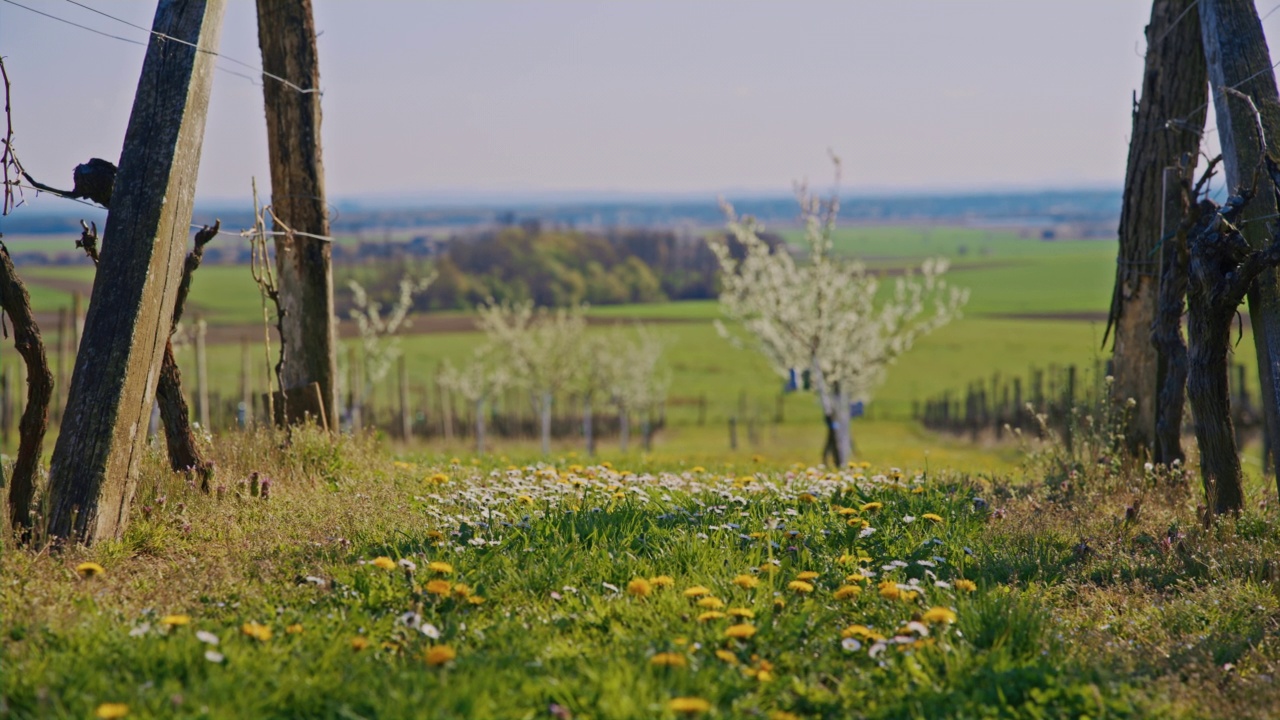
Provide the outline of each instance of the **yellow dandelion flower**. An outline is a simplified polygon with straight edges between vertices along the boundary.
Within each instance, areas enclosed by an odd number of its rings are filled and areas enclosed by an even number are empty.
[[[484,597],[476,595],[471,595],[466,598],[467,602],[472,605],[481,605],[487,601]]]
[[[687,637],[680,636],[673,639],[673,644],[680,647],[687,645],[689,641]]]
[[[846,576],[844,580],[847,583],[860,583],[866,581],[867,579],[865,576],[859,573],[853,573]]]
[[[190,616],[183,614],[172,614],[165,616],[160,620],[161,624],[171,627],[176,626],[187,626],[190,622]]]
[[[121,703],[101,703],[95,711],[95,717],[101,720],[114,720],[128,716],[129,712],[129,708],[127,704]]]
[[[732,608],[728,610],[728,615],[737,618],[754,619],[755,615],[753,610],[749,608],[738,607],[736,608]]]
[[[864,625],[856,624],[844,628],[841,632],[841,638],[859,638],[866,639],[875,634],[871,629]]]
[[[428,648],[425,652],[424,658],[427,665],[432,666],[437,666],[445,664],[456,659],[457,655],[456,651],[451,647],[447,645],[436,645]]]
[[[924,519],[929,520],[935,523],[941,523],[945,520],[940,515],[933,513],[925,513],[920,516]]]
[[[665,652],[656,654],[650,658],[650,664],[655,666],[668,667],[685,667],[687,664],[687,659],[683,654],[670,652]]]
[[[425,591],[429,594],[443,596],[448,596],[452,590],[452,586],[447,580],[430,580],[425,586]]]
[[[701,598],[697,601],[696,606],[712,610],[720,610],[725,607],[725,603],[721,600],[713,596],[709,596]]]
[[[898,588],[897,584],[892,581],[885,581],[880,583],[879,588],[879,592],[882,597],[892,600],[900,598],[903,592]]]
[[[350,643],[353,650],[358,652],[368,648],[369,642],[367,638],[363,636],[356,636],[351,639]]]
[[[719,659],[731,665],[736,665],[740,662],[735,654],[727,650],[721,649],[717,649],[714,654]]]
[[[801,720],[801,716],[787,711],[776,710],[770,713],[769,720]]]
[[[656,588],[666,588],[673,587],[675,583],[674,579],[670,576],[666,575],[659,575],[649,579],[649,583]]]
[[[304,630],[303,625],[299,624],[292,624],[286,627],[286,634],[301,634]]]
[[[869,522],[863,518],[853,517],[848,520],[846,524],[850,527],[866,528],[870,526]]]
[[[458,457],[452,457],[449,461],[451,465],[458,465],[462,462],[461,461]]]
[[[533,504],[534,501],[532,497],[528,495],[521,495],[517,497],[517,501],[522,504],[529,505]]]
[[[870,512],[879,510],[883,508],[883,503],[876,501],[863,504],[859,509],[863,512]]]
[[[671,699],[668,703],[668,709],[673,712],[688,715],[694,715],[709,712],[712,706],[710,702],[700,697],[678,697]]]
[[[959,579],[954,582],[955,589],[966,592],[973,592],[977,590],[977,586],[974,581],[967,579]]]
[[[696,619],[700,622],[708,622],[713,620],[726,618],[726,614],[723,612],[715,610],[712,610],[701,613]]]
[[[386,570],[391,570],[395,569],[396,565],[395,561],[386,556],[379,556],[372,561],[372,564],[379,568]]]
[[[265,625],[254,622],[250,622],[242,625],[241,632],[245,635],[253,638],[261,642],[269,641],[273,635],[271,628]]]
[[[745,574],[738,575],[732,580],[733,584],[745,589],[751,589],[757,587],[760,581],[757,577]]]
[[[906,590],[901,592],[900,599],[905,603],[913,603],[920,595],[919,591],[911,590]]]
[[[749,639],[757,632],[757,628],[749,623],[741,623],[726,628],[725,633],[725,637],[735,639]]]
[[[933,624],[949,624],[956,622],[957,616],[955,612],[945,607],[933,607],[921,615],[922,622]]]
[[[460,599],[465,599],[471,596],[472,590],[467,584],[459,583],[453,586],[452,591],[454,595]]]
[[[775,609],[778,610],[784,609],[786,605],[786,601],[782,598],[774,598],[773,604]]]
[[[797,500],[802,503],[808,504],[812,504],[817,502],[817,498],[813,494],[805,492],[797,496]]]
[[[643,598],[648,596],[653,592],[653,587],[651,582],[643,578],[638,577],[632,579],[627,586],[627,592],[634,596]]]
[[[446,474],[438,472],[427,478],[427,482],[434,484],[441,484],[447,482],[449,478]]]
[[[105,573],[105,569],[99,564],[95,562],[82,562],[76,566],[76,571],[82,578],[91,578]]]
[[[696,598],[711,594],[711,590],[703,586],[698,585],[687,588],[683,593],[686,598]]]
[[[924,488],[921,486],[915,486],[917,487],[913,488],[911,492],[914,494],[920,494],[924,492]]]
[[[788,589],[792,590],[800,594],[805,594],[813,592],[814,586],[807,582],[800,580],[796,580],[788,583]]]
[[[702,474],[706,473],[706,469],[701,466],[696,466],[691,468],[690,472],[697,474]]]
[[[426,568],[430,571],[442,574],[451,574],[454,572],[454,568],[450,563],[442,561],[432,561],[427,564]]]
[[[837,506],[836,510],[837,514],[844,516],[855,515],[859,512],[856,508],[844,507]]]
[[[852,599],[857,597],[862,591],[862,587],[858,585],[843,585],[835,591],[834,596],[838,600]]]
[[[820,577],[820,573],[813,571],[803,571],[796,576],[796,579],[802,581],[810,581]]]

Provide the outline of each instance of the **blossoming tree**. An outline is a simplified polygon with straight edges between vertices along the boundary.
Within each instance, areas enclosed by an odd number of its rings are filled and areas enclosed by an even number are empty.
[[[535,311],[531,302],[512,304],[490,303],[479,307],[479,325],[488,337],[488,341],[507,368],[515,384],[529,391],[532,404],[540,419],[541,448],[544,454],[550,452],[552,405],[555,394],[567,388],[581,371],[582,364],[575,359],[586,329],[585,305],[553,310],[540,309]]]
[[[815,391],[827,425],[826,455],[842,466],[852,457],[851,415],[853,402],[868,402],[885,377],[889,365],[910,348],[916,339],[957,317],[969,293],[950,285],[942,278],[948,266],[945,259],[926,259],[919,272],[896,278],[890,292],[881,292],[881,279],[860,262],[833,255],[832,238],[839,207],[837,193],[825,201],[802,186],[797,189],[805,231],[803,248],[808,256],[798,262],[784,245],[772,248],[758,236],[763,227],[751,217],[738,217],[726,202],[727,225],[739,248],[723,241],[711,243],[722,267],[720,303],[724,315],[752,336],[754,343],[792,388]],[[734,338],[723,324],[718,325],[722,333]]]

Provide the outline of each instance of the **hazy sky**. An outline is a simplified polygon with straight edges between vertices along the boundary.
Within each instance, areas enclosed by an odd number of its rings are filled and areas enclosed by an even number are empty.
[[[828,181],[827,147],[845,158],[847,187],[857,190],[970,190],[1090,186],[1119,187],[1123,178],[1133,90],[1140,81],[1149,0],[786,2],[388,2],[316,0],[324,110],[323,138],[329,195],[343,197],[607,192],[708,193],[728,191],[787,192],[794,178]],[[0,2],[0,44],[12,81],[16,145],[28,169],[50,184],[69,183],[70,169],[92,156],[118,159],[144,48],[99,36]],[[202,198],[246,197],[252,175],[265,185],[268,175],[261,89],[242,78],[219,72],[214,85],[199,185]],[[220,52],[259,66],[253,2],[229,0]],[[124,37],[146,40],[146,34],[61,0],[15,0],[43,11]],[[84,4],[149,28],[155,2],[83,0]],[[1266,19],[1267,30],[1280,33],[1280,12]]]

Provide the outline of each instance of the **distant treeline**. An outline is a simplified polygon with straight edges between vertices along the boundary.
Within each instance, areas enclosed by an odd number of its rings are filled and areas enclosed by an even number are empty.
[[[355,279],[376,297],[393,297],[398,281],[407,273],[422,276],[433,270],[437,279],[414,301],[417,310],[468,309],[491,298],[500,302],[532,300],[536,305],[551,307],[566,306],[584,302],[595,305],[716,298],[718,265],[705,237],[660,230],[621,229],[596,233],[561,229],[545,230],[535,221],[517,225],[451,237],[428,261],[373,262],[339,268],[339,280]],[[782,243],[781,237],[772,234],[766,239],[772,246]],[[726,237],[724,241],[736,246],[736,241]]]

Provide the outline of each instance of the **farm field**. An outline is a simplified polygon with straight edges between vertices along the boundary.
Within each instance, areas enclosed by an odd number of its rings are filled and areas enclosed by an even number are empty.
[[[945,391],[958,391],[974,380],[1026,374],[1029,368],[1074,364],[1091,374],[1104,358],[1101,345],[1114,261],[1114,241],[1033,241],[1010,232],[952,228],[841,227],[834,238],[839,252],[867,258],[877,267],[902,268],[933,254],[948,256],[954,264],[948,280],[971,291],[963,317],[924,339],[894,367],[868,408],[869,417],[854,422],[854,435],[862,458],[916,468],[945,455],[956,469],[1011,469],[1017,449],[950,441],[918,429],[911,420],[913,403]],[[654,453],[695,454],[700,458],[745,457],[758,453],[812,461],[820,448],[821,419],[814,397],[799,392],[779,399],[781,380],[750,347],[736,347],[714,330],[720,307],[714,300],[595,307],[589,312],[598,324],[590,333],[608,332],[610,322],[625,327],[634,320],[646,320],[663,343],[670,384],[667,411],[668,429],[656,436]],[[224,397],[239,397],[244,351],[239,340],[248,339],[253,388],[265,388],[267,362],[262,351],[262,306],[246,266],[207,265],[201,268],[192,289],[190,317],[201,313],[215,330],[209,352],[211,389]],[[466,312],[419,314],[402,342],[416,399],[434,392],[434,378],[442,361],[463,362],[482,339],[480,333],[456,330],[469,316]],[[38,311],[49,313],[69,304],[69,287],[90,288],[91,267],[34,267],[24,270]],[[726,420],[744,410],[764,426],[753,446],[743,442],[737,452],[729,452]],[[372,400],[384,409],[394,406],[394,389],[389,382],[373,389]],[[189,383],[194,376],[194,352],[185,344],[176,353]],[[1248,332],[1236,358],[1251,367],[1255,364]],[[349,355],[345,352],[338,358],[345,378]]]
[[[834,470],[764,460],[735,466],[640,460],[592,465],[565,455],[533,461],[413,453],[396,460],[368,439],[331,442],[303,431],[282,451],[275,436],[232,434],[212,447],[221,485],[211,497],[194,491],[153,456],[146,462],[133,522],[122,539],[55,553],[0,552],[0,697],[12,717],[356,717],[499,718],[820,718],[1065,717],[1126,718],[1272,717],[1280,702],[1273,678],[1280,657],[1270,637],[1280,602],[1257,575],[1280,546],[1274,515],[1249,510],[1240,521],[1204,531],[1191,515],[1198,482],[1181,476],[1136,476],[1091,462],[1069,483],[1060,470],[1074,459],[1059,448],[1039,457],[1033,480],[976,479],[947,470],[903,473],[876,465]],[[1139,521],[1120,526],[1124,505],[1143,503]],[[270,483],[250,485],[250,471]]]

